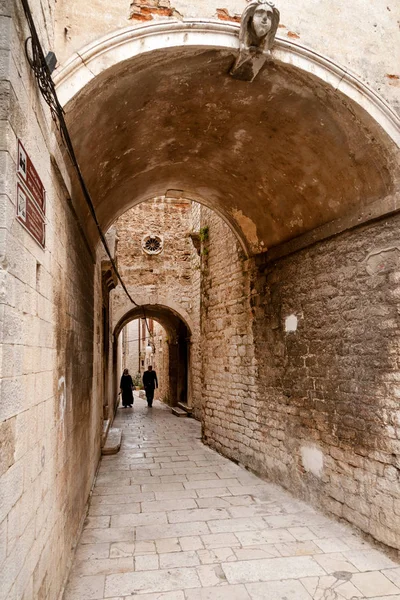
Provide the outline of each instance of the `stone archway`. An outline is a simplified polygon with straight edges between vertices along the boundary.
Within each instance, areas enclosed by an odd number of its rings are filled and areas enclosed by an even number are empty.
[[[119,375],[117,370],[118,360],[118,339],[122,330],[129,322],[142,317],[155,320],[160,323],[167,333],[168,357],[168,375],[169,379],[168,388],[168,404],[175,407],[180,403],[191,407],[193,401],[190,372],[191,366],[191,340],[192,332],[184,318],[176,311],[167,306],[156,304],[144,304],[132,308],[123,314],[119,311],[119,318],[115,325],[113,335],[113,365],[115,398],[118,387]]]
[[[228,73],[238,45],[238,25],[211,21],[196,21],[152,24],[118,31],[92,44],[70,60],[56,77],[58,92],[64,105],[82,170],[95,199],[100,223],[104,229],[131,206],[158,195],[178,194],[204,203],[220,214],[232,227],[248,254],[257,254],[380,201],[397,206],[395,187],[399,177],[397,158],[400,135],[399,118],[382,99],[353,75],[319,54],[296,44],[278,39],[273,53],[274,61],[251,83],[234,81]],[[77,201],[76,209],[86,222],[87,212]],[[95,244],[96,234],[89,221],[88,234]]]
[[[251,84],[231,79],[228,74],[237,46],[237,27],[196,23],[160,24],[118,33],[109,54],[106,42],[85,55],[76,72],[71,66],[70,93],[66,87],[65,107],[82,170],[94,197],[100,224],[105,229],[125,210],[149,198],[157,196],[193,198],[212,208],[228,222],[250,257],[278,247],[304,234],[312,235],[319,227],[368,211],[371,219],[377,216],[369,207],[379,204],[381,215],[400,209],[397,187],[400,177],[398,158],[399,122],[392,110],[370,90],[345,71],[314,53],[295,45],[278,43],[272,61]],[[79,190],[73,189],[72,197],[89,239],[94,247],[98,238],[79,199]],[[279,317],[267,331],[279,330]],[[278,461],[273,456],[269,464],[272,473]],[[252,279],[264,283],[256,268]],[[293,478],[294,468],[288,476],[281,470],[278,477]],[[288,441],[288,456],[293,457],[293,444]],[[216,417],[215,421],[218,440],[222,437]],[[265,312],[262,308],[259,320],[264,326]],[[239,440],[244,452],[250,445]],[[78,71],[83,79],[73,80]],[[266,293],[260,287],[260,298]],[[279,391],[276,402],[281,404]]]

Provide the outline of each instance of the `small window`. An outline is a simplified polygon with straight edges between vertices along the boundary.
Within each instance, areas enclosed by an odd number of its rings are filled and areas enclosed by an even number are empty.
[[[144,252],[151,255],[155,255],[161,253],[163,249],[163,240],[161,236],[150,234],[152,235],[147,235],[143,238],[142,243],[142,248]]]

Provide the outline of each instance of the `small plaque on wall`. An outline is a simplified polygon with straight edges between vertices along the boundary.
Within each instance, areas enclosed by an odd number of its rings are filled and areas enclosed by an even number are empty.
[[[45,217],[27,191],[26,191],[19,182],[17,185],[17,219],[43,249],[45,246]]]
[[[46,193],[42,182],[30,158],[21,142],[18,139],[18,155],[17,174],[18,178],[17,187],[17,219],[20,223],[30,234],[41,247],[45,248],[45,223]]]

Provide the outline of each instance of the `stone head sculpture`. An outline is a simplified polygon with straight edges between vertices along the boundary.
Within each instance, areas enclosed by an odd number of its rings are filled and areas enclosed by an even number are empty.
[[[279,23],[280,13],[273,3],[267,0],[252,0],[243,12],[239,37],[240,45],[242,51],[256,51],[268,54],[274,42]]]

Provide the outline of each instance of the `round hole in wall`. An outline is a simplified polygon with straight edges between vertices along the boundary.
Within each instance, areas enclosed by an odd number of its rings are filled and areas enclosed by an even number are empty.
[[[155,255],[161,253],[163,249],[163,240],[161,236],[152,234],[144,236],[142,243],[142,248],[144,252],[151,255]]]

